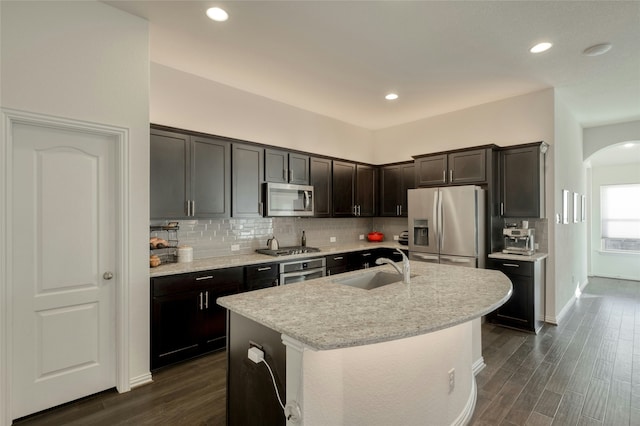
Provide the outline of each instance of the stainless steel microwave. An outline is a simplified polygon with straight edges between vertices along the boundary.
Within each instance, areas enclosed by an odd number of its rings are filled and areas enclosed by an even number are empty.
[[[291,184],[273,183],[269,182],[264,184],[265,192],[265,216],[277,217],[278,216],[314,216],[314,195],[313,186]]]

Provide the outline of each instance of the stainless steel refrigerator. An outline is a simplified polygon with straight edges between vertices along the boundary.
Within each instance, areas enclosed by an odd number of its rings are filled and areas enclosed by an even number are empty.
[[[436,188],[421,188],[408,190],[409,258],[414,260],[470,267],[484,267],[486,251],[485,244],[485,191],[477,186],[455,186]]]

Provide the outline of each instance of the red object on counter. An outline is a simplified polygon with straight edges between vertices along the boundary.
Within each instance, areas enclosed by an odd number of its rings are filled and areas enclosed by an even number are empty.
[[[382,242],[384,238],[384,234],[379,232],[372,232],[367,235],[367,237],[369,242]]]

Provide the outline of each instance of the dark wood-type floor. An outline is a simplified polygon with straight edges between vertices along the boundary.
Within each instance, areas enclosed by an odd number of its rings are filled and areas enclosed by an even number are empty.
[[[478,399],[471,425],[581,425],[640,425],[640,282],[604,279],[591,277],[589,286],[571,309],[560,326],[546,325],[537,336],[490,325],[483,325],[483,354],[487,367],[477,375]],[[220,352],[162,370],[154,374],[154,383],[124,394],[108,391],[16,422],[21,426],[44,425],[134,425],[151,424],[174,425],[223,425],[225,420],[225,352]]]

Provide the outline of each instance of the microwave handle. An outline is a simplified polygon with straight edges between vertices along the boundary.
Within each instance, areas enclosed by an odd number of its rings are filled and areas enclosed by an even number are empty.
[[[309,191],[304,190],[304,210],[308,210],[309,208],[310,202],[310,198]]]

